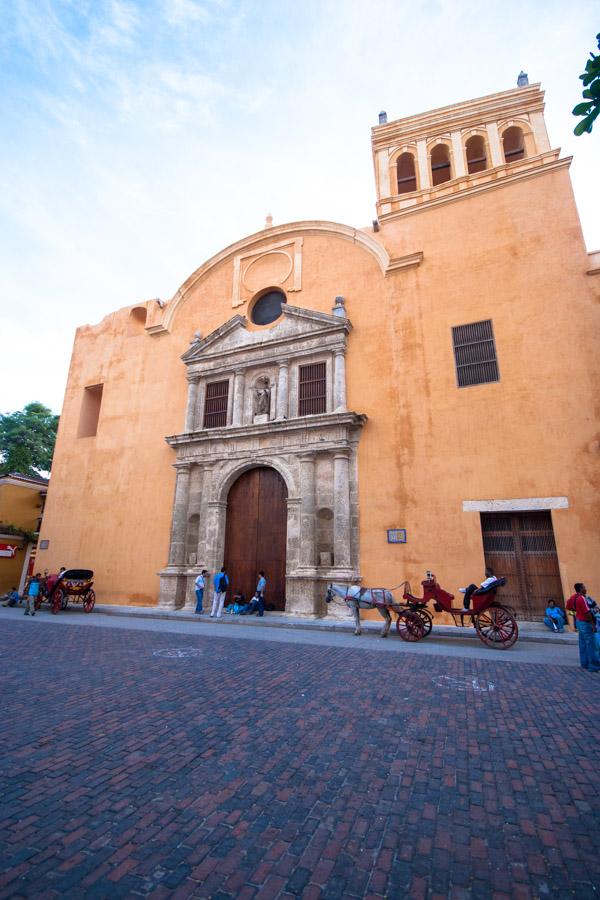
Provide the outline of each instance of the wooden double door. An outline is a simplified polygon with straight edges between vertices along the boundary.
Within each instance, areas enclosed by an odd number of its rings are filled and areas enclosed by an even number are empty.
[[[229,577],[231,590],[241,590],[249,600],[255,591],[259,571],[264,569],[267,580],[265,602],[281,611],[285,609],[285,584],[287,529],[287,491],[285,483],[279,473],[271,468],[259,467],[250,470],[241,475],[230,489],[227,502],[224,561]]]
[[[550,511],[537,512],[481,514],[483,540],[486,566],[491,566],[497,577],[505,576],[508,584],[499,591],[499,598],[515,608],[527,620],[541,620],[550,599],[563,607],[563,595]]]

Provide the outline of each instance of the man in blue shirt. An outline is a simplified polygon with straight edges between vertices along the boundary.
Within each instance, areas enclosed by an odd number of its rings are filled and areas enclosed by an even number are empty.
[[[264,594],[267,584],[264,570],[260,570],[256,590],[256,595],[258,602],[258,613],[259,617],[263,617],[265,608]]]
[[[554,600],[549,600],[544,619],[544,624],[551,630],[558,633],[563,632],[566,619],[562,610],[556,606]]]
[[[222,567],[220,572],[216,573],[213,579],[214,592],[210,617],[221,618],[227,590],[229,582],[225,567]]]

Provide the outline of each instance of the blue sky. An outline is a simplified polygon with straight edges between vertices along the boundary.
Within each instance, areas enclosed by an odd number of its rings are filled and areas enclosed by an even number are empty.
[[[600,26],[597,2],[507,2],[478,5],[469,0],[408,1],[402,0],[137,0],[0,0],[0,270],[2,277],[0,380],[0,412],[16,409],[35,398],[60,412],[75,327],[99,320],[114,309],[153,297],[169,298],[192,271],[221,247],[261,228],[269,211],[276,223],[317,218],[364,226],[374,217],[374,191],[369,132],[381,108],[392,119],[515,86],[521,68],[546,90],[546,118],[552,146],[576,157],[571,170],[588,250],[600,249],[599,189],[600,130],[576,140],[570,110],[580,98],[579,76]]]

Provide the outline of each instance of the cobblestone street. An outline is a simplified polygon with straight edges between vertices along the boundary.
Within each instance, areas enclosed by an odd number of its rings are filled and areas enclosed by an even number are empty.
[[[599,677],[572,667],[477,658],[412,653],[393,652],[343,646],[262,641],[217,635],[195,635],[76,624],[55,627],[44,616],[3,618],[0,647],[3,694],[0,835],[0,897],[120,897],[124,896],[242,898],[489,898],[592,898],[600,887],[599,821],[600,779],[597,762]]]

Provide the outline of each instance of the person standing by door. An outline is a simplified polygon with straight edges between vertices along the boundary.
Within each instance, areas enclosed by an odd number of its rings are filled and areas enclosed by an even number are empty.
[[[225,567],[222,567],[220,572],[216,573],[213,580],[214,592],[210,617],[221,618],[227,589],[229,582]]]
[[[264,570],[260,570],[255,595],[258,602],[258,614],[260,618],[264,616],[265,607],[264,592],[265,592],[267,583]]]
[[[203,569],[201,573],[195,580],[196,605],[195,614],[203,614],[203,598],[205,587],[205,577],[209,574],[207,570]]]

